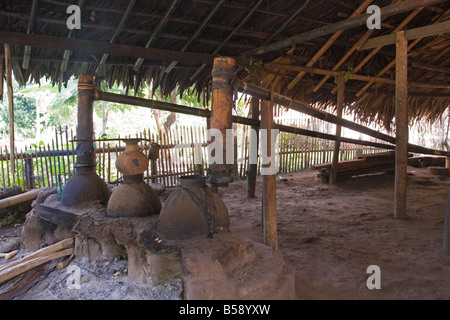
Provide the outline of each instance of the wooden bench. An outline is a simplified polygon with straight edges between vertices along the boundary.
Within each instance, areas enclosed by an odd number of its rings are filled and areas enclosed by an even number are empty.
[[[366,174],[388,172],[395,172],[395,151],[388,151],[390,152],[375,153],[373,154],[361,155],[352,160],[342,161],[338,162],[337,168],[336,181],[342,181],[348,179],[354,176]],[[319,171],[317,177],[320,178],[323,183],[329,183],[329,180],[331,168],[331,163],[320,164],[311,166],[314,169]],[[408,154],[409,158],[414,155]]]

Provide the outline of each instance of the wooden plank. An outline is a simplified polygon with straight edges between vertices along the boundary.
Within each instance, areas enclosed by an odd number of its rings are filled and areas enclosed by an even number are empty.
[[[440,23],[417,28],[408,30],[405,31],[405,40],[413,40],[418,38],[422,38],[446,33],[450,32],[450,19]],[[382,36],[370,39],[362,46],[361,50],[371,49],[376,47],[388,45],[392,45],[396,43],[396,34],[390,34],[388,35]]]

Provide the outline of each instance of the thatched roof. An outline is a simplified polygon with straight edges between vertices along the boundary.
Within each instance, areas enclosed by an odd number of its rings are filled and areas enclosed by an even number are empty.
[[[254,49],[345,20],[352,16],[365,15],[367,5],[374,4],[382,8],[401,1],[383,0],[376,1],[308,0],[251,0],[247,1],[227,0],[88,0],[1,0],[0,5],[0,32],[1,41],[12,43],[14,77],[23,85],[30,80],[38,81],[44,76],[50,78],[55,85],[64,84],[73,76],[92,74],[112,85],[117,82],[129,88],[136,88],[145,81],[161,86],[162,92],[168,95],[177,85],[182,92],[194,85],[201,95],[210,93],[211,67],[210,57],[221,55],[251,58],[253,63],[263,68],[263,85],[267,87],[274,82],[276,91],[324,108],[336,103],[334,75],[323,81],[325,76],[319,72],[332,70],[394,80],[395,76],[395,45],[385,45],[374,50],[352,50],[366,42],[360,40],[439,23],[450,19],[450,1],[438,1],[434,4],[383,18],[381,29],[369,31],[365,24],[345,29],[339,34],[332,33],[256,55]],[[409,41],[409,105],[411,118],[427,117],[434,119],[440,116],[450,104],[450,33],[444,33]],[[394,99],[395,85],[388,81],[376,82],[365,88],[368,82],[352,78],[346,83],[346,103],[362,120],[383,122],[388,128],[394,114]],[[81,5],[81,30],[69,30],[65,24],[70,14],[66,13],[67,7],[73,4]],[[274,68],[270,63],[317,68],[304,74],[293,68]],[[244,66],[238,69],[238,78],[249,80],[248,68]],[[145,60],[137,59],[143,47],[168,51],[147,51]],[[24,68],[27,52],[25,44],[31,44],[28,67]],[[99,43],[99,48],[90,42],[82,43],[75,40],[87,40]],[[36,44],[25,34],[35,34]],[[40,38],[36,36],[52,36],[58,38]],[[109,51],[106,56],[102,50]],[[172,62],[171,57],[179,62]]]

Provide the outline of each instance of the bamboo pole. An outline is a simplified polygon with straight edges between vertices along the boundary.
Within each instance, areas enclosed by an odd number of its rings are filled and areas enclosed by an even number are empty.
[[[13,206],[29,201],[34,200],[37,196],[39,192],[43,190],[43,188],[39,189],[33,189],[24,193],[13,196],[3,199],[0,200],[0,209],[1,209]]]
[[[396,97],[395,102],[396,134],[395,181],[394,218],[406,218],[406,202],[407,184],[408,134],[407,89],[407,41],[404,36],[404,31],[397,32],[396,55]]]
[[[6,77],[7,92],[8,96],[9,110],[9,127],[10,149],[11,150],[10,157],[10,165],[11,173],[14,177],[15,171],[15,154],[14,149],[15,151],[14,122],[14,100],[13,96],[12,75],[12,67],[11,52],[11,48],[9,44],[5,43],[4,46],[5,55]]]
[[[340,144],[341,130],[341,126],[337,125],[336,127],[336,131],[335,135],[337,139],[334,143],[333,156],[331,166],[330,176],[329,183],[334,185],[337,181],[337,168],[339,160]],[[338,90],[337,105],[337,116],[341,118],[343,110],[344,104],[345,84],[345,80],[343,76],[336,77],[336,82]]]
[[[276,174],[265,174],[263,178],[262,213],[263,217],[264,241],[265,244],[271,247],[275,250],[277,250],[277,210],[276,203],[277,199],[276,192]],[[261,129],[267,130],[267,138],[266,153],[269,158],[272,156],[271,151],[272,142],[271,139],[271,134],[273,127],[273,100],[269,101],[263,101],[261,107]],[[270,160],[269,163],[263,164],[263,168],[270,168],[273,164]]]

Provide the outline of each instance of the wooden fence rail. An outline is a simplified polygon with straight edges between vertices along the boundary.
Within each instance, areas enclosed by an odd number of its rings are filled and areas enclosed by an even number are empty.
[[[66,127],[55,129],[55,135],[51,142],[39,145],[34,145],[19,151],[14,149],[15,173],[11,174],[9,158],[10,150],[6,147],[0,147],[0,185],[6,188],[15,184],[26,190],[48,186],[56,187],[60,180],[63,185],[72,177],[74,170],[76,142],[74,140],[73,130]],[[148,140],[158,143],[161,147],[159,159],[155,161],[150,161],[149,169],[144,173],[144,178],[148,183],[155,182],[161,183],[167,186],[176,186],[180,176],[194,174],[205,174],[207,169],[207,145],[206,128],[201,126],[181,126],[173,128],[169,131],[156,133],[145,130],[135,137],[145,139],[141,145],[142,152],[148,154],[149,150]],[[331,161],[333,150],[333,141],[303,136],[291,133],[280,132],[278,140],[278,164],[280,173],[286,173],[298,171],[308,168],[312,165]],[[119,183],[122,177],[115,167],[115,162],[118,156],[125,148],[125,144],[119,136],[117,141],[94,140],[97,163],[97,173],[105,182],[113,184]],[[235,150],[236,158],[235,175],[237,179],[246,177],[246,173],[249,160],[249,127],[238,123],[236,127]],[[353,159],[356,155],[382,151],[376,148],[352,145],[347,143],[341,143],[340,160]],[[293,122],[279,121],[279,123],[287,124],[310,129],[331,130],[327,127],[318,128],[325,124],[317,122]],[[260,174],[260,162],[257,169]]]

